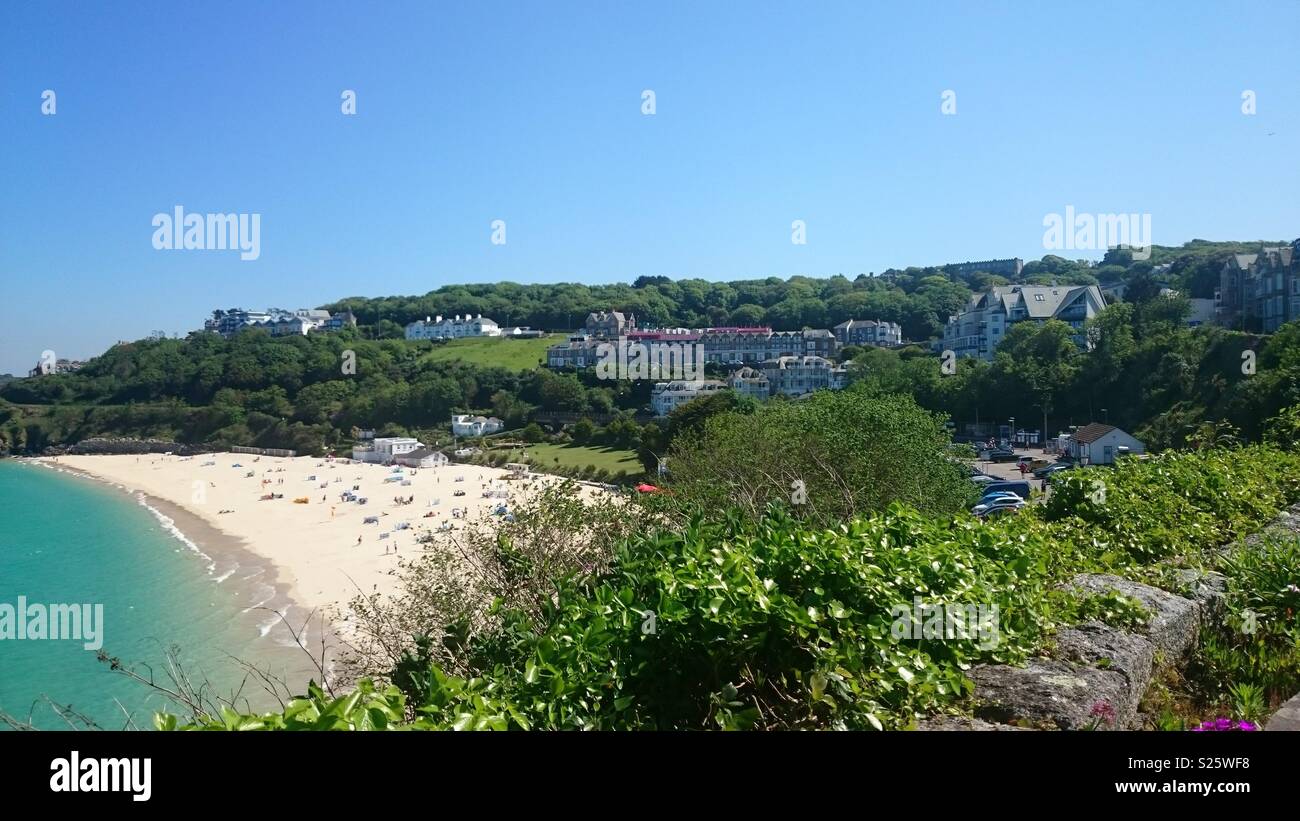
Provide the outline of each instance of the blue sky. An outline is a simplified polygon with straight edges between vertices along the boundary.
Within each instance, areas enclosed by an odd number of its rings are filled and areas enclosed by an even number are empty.
[[[46,348],[76,359],[96,355],[115,340],[191,330],[215,307],[310,307],[345,296],[423,293],[450,282],[629,281],[642,273],[717,279],[863,272],[991,257],[1041,258],[1044,214],[1064,212],[1150,213],[1156,243],[1300,236],[1300,2],[1252,3],[940,3],[572,3],[558,2],[329,4],[325,3],[7,3],[0,18],[0,372],[26,372]],[[236,252],[154,250],[151,219],[177,205],[191,211],[261,213],[261,256],[244,262]],[[356,90],[357,115],[340,113],[342,90]],[[507,221],[507,245],[489,242],[494,219]],[[807,245],[789,242],[794,219],[807,222]],[[941,114],[941,93],[956,91],[957,115]],[[56,91],[57,114],[41,115],[43,90]],[[1240,112],[1245,88],[1256,92],[1257,114]],[[640,113],[645,88],[656,92],[656,114]]]

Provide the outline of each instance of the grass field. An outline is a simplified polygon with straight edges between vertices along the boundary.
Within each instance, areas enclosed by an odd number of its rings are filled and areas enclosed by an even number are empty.
[[[546,349],[555,342],[556,338],[526,339],[508,339],[488,337],[455,339],[435,345],[433,349],[421,359],[425,362],[437,362],[460,360],[470,364],[489,367],[495,366],[514,371],[536,369],[545,356]]]
[[[643,467],[633,451],[603,446],[560,445],[540,443],[527,446],[529,462],[543,471],[558,464],[580,468],[589,465],[615,473],[625,471],[631,475],[641,474]],[[510,454],[511,461],[520,461],[520,452],[516,450]]]

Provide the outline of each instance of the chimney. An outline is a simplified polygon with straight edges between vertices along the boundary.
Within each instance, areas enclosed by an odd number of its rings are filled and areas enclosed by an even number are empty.
[[[436,318],[436,322],[440,324],[443,320],[443,319],[442,315],[437,315]]]

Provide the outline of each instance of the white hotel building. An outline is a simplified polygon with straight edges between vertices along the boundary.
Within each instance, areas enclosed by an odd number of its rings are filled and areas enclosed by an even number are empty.
[[[661,417],[666,416],[678,407],[697,398],[728,389],[727,383],[719,380],[706,380],[688,381],[682,380],[656,383],[652,389],[651,402],[655,415]]]
[[[353,460],[366,463],[387,464],[392,463],[400,457],[418,450],[425,446],[416,439],[408,437],[393,437],[389,438],[377,438],[366,444],[359,444],[353,447]]]
[[[483,318],[481,314],[471,317],[467,314],[462,318],[459,314],[453,318],[445,318],[440,315],[432,319],[418,320],[407,325],[405,331],[406,340],[443,339],[470,337],[496,337],[501,335],[499,324],[490,319]]]
[[[1081,348],[1087,348],[1084,326],[1087,320],[1096,316],[1106,305],[1099,286],[1047,286],[1011,285],[993,287],[974,295],[963,313],[950,317],[944,332],[942,348],[954,351],[958,358],[971,357],[992,361],[995,352],[1011,325],[1026,320],[1041,322],[1056,319],[1067,323],[1075,330],[1073,340]]]

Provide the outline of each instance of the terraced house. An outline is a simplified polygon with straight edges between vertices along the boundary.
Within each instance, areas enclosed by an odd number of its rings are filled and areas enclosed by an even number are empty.
[[[653,387],[651,397],[651,404],[656,416],[661,417],[666,416],[678,407],[695,399],[727,389],[727,384],[719,380],[699,380],[687,381],[680,380],[656,383]]]
[[[963,312],[950,318],[944,331],[943,348],[955,352],[959,358],[975,357],[991,362],[998,346],[1011,326],[1020,321],[1044,322],[1052,318],[1068,323],[1074,330],[1073,340],[1082,348],[1089,346],[1083,329],[1086,321],[1097,315],[1105,306],[1104,298],[1098,286],[1045,286],[1011,285],[993,287],[974,295]]]
[[[659,329],[625,330],[620,343],[672,342],[703,345],[704,362],[727,365],[755,364],[785,356],[819,356],[834,359],[842,345],[829,330],[809,329],[799,331],[774,331],[769,327],[723,327],[699,330],[683,329]],[[598,360],[598,348],[607,338],[588,333],[572,335],[566,342],[549,347],[547,355],[548,366],[555,368],[572,367],[579,368],[594,367]]]
[[[836,325],[832,331],[838,342],[842,345],[875,346],[880,347],[894,347],[902,344],[902,329],[898,323],[870,320],[854,320],[850,319]]]
[[[762,371],[768,382],[771,395],[800,396],[819,390],[841,390],[847,381],[847,370],[845,366],[836,364],[821,356],[808,355],[804,356],[785,356],[766,361],[761,365]]]
[[[441,315],[433,319],[418,320],[407,325],[405,329],[405,338],[409,340],[430,339],[447,339],[471,337],[499,337],[501,333],[498,323],[479,314],[472,317],[467,314],[463,316],[458,315],[444,319]]]
[[[808,329],[800,331],[773,331],[769,328],[727,328],[723,329],[709,329],[701,334],[700,341],[704,346],[705,362],[723,364],[755,364],[785,356],[803,356],[808,355],[834,358],[840,350],[840,343],[830,331],[822,329]]]
[[[1216,311],[1218,323],[1227,327],[1252,331],[1273,332],[1285,323],[1300,319],[1300,238],[1286,246],[1270,247],[1253,254],[1235,254],[1228,258],[1221,271],[1219,288],[1216,294]]]

